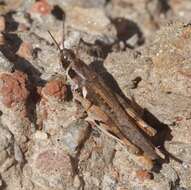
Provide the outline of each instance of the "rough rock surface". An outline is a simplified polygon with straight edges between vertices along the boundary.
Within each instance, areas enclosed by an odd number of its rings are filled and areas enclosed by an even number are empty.
[[[112,190],[187,190],[191,189],[191,69],[191,35],[190,14],[191,4],[190,0],[109,0],[38,0],[4,0],[0,5],[0,190]],[[86,122],[81,107],[72,100],[71,88],[59,61],[59,52],[47,30],[50,31],[60,46],[72,48],[80,58],[102,76],[106,83],[117,93],[121,93],[132,102],[132,106],[139,112],[143,119],[157,130],[157,134],[152,140],[155,145],[166,150],[166,161],[157,163],[154,171],[147,171],[134,163],[129,153],[113,139],[103,133],[91,124]]]

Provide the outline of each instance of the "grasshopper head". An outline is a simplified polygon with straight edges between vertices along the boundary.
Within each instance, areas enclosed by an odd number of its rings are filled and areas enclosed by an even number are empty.
[[[69,49],[63,48],[64,49],[60,50],[61,58],[60,56],[61,62],[61,63],[64,69],[67,69],[69,65],[75,61],[75,55],[73,51]]]
[[[69,65],[75,61],[75,55],[73,51],[69,49],[65,48],[61,49],[58,43],[54,37],[51,33],[52,32],[48,31],[49,34],[53,40],[57,47],[60,52],[60,56],[61,64],[64,69],[67,69]]]

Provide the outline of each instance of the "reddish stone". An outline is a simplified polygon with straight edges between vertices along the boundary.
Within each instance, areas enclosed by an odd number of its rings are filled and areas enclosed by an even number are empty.
[[[46,150],[38,155],[36,159],[35,164],[36,168],[43,174],[50,175],[62,174],[62,175],[70,177],[72,174],[72,167],[71,163],[70,158],[65,152],[58,150],[48,149],[50,150]]]
[[[59,99],[60,100],[64,100],[67,94],[67,88],[65,84],[62,80],[55,80],[48,82],[44,88],[43,87],[42,92],[46,97],[46,95],[49,96],[53,96]]]
[[[42,15],[47,15],[51,13],[53,7],[49,4],[48,4],[47,0],[41,0],[39,1],[38,1],[33,5],[31,10],[32,12],[36,12]]]
[[[25,104],[27,99],[29,95],[29,91],[27,89],[26,84],[28,79],[26,75],[23,73],[19,71],[15,71],[14,73],[10,74],[8,74],[4,73],[0,75],[0,82],[1,80],[0,89],[0,93],[2,97],[2,103],[8,107],[10,107],[17,105],[15,104],[21,103]]]
[[[148,171],[144,170],[138,170],[136,173],[136,175],[141,182],[146,181],[144,180],[152,179],[152,176]]]

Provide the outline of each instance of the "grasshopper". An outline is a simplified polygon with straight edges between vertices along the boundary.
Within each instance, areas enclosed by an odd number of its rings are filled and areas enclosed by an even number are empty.
[[[152,169],[154,165],[154,161],[160,158],[165,158],[162,152],[154,146],[146,136],[153,136],[156,134],[156,130],[147,124],[136,112],[131,105],[129,105],[122,97],[115,93],[107,86],[102,78],[86,64],[76,56],[73,50],[65,48],[60,49],[58,44],[53,37],[50,32],[49,32],[54,41],[58,47],[60,51],[60,62],[62,67],[66,73],[67,77],[71,86],[73,96],[74,100],[75,100],[81,104],[88,116],[86,119],[88,122],[92,122],[103,132],[113,138],[123,146],[125,146],[130,153],[133,153],[133,158],[137,163],[143,167],[148,170]]]

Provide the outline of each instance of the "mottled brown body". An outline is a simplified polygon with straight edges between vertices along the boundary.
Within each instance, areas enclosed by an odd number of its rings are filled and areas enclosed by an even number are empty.
[[[100,129],[116,139],[123,145],[127,146],[128,150],[148,161],[150,166],[152,165],[152,161],[158,159],[159,155],[163,157],[162,153],[147,139],[143,133],[145,133],[150,136],[154,136],[156,132],[153,128],[146,124],[138,115],[130,105],[118,95],[114,93],[105,83],[99,75],[90,68],[83,62],[77,58],[74,53],[70,50],[64,49],[61,55],[61,61],[64,68],[67,64],[67,74],[72,86],[74,98],[75,99],[80,102],[88,114],[90,120],[95,122],[95,124],[98,124]]]
[[[157,133],[153,128],[146,124],[138,115],[134,110],[131,105],[128,105],[126,101],[118,95],[113,92],[105,83],[99,75],[95,72],[87,65],[75,56],[74,52],[72,50],[64,48],[63,50],[60,50],[61,56],[61,62],[62,66],[66,71],[67,76],[69,80],[72,90],[74,99],[81,103],[81,104],[87,113],[89,117],[85,120],[93,121],[96,126],[97,126],[104,132],[115,139],[123,145],[127,147],[129,151],[133,153],[137,156],[136,160],[143,163],[141,165],[146,167],[144,168],[151,169],[153,166],[153,161],[164,155],[148,140],[143,133],[147,134],[149,136],[153,136]]]

